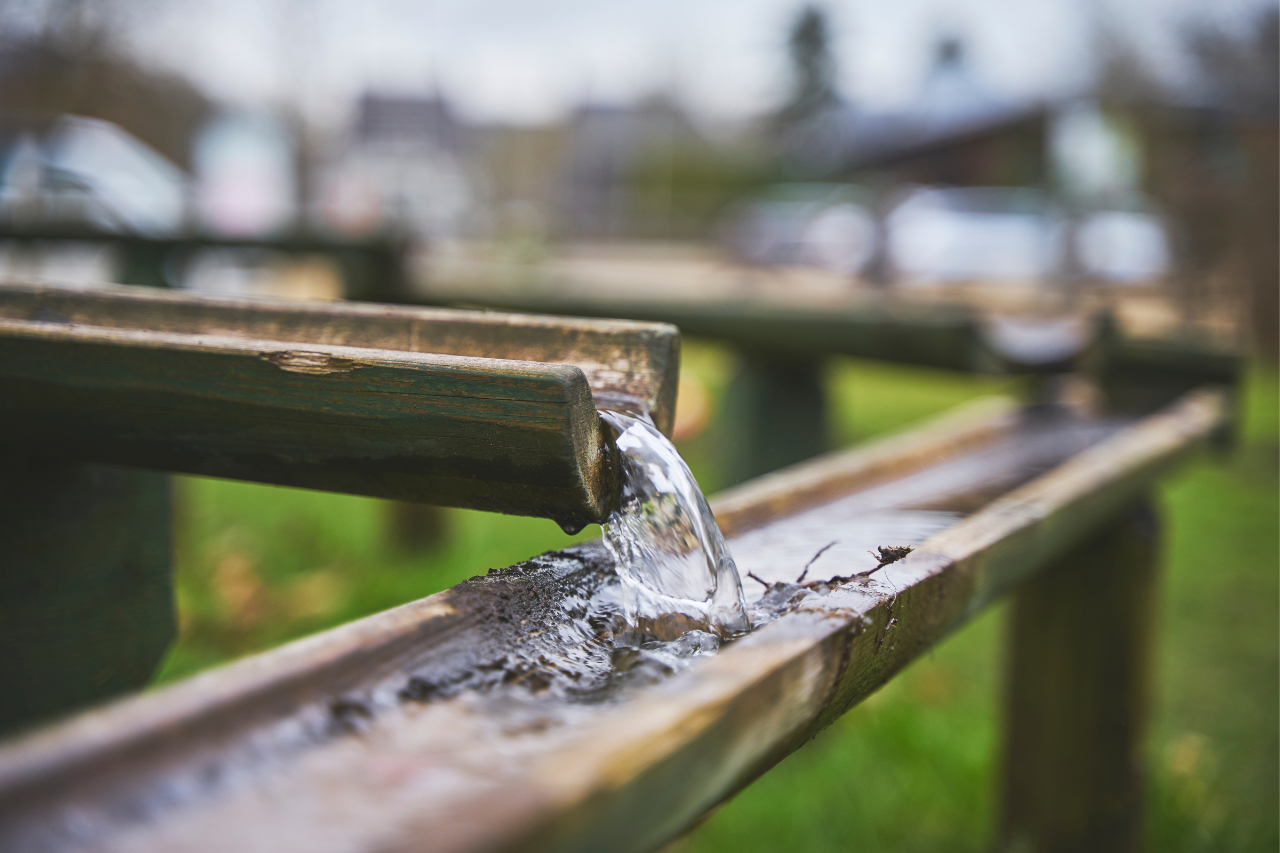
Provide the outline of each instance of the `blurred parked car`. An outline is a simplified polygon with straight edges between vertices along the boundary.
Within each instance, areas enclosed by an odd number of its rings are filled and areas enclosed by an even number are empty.
[[[160,154],[112,122],[70,115],[60,117],[44,133],[35,128],[16,134],[9,145],[0,150],[0,215],[13,222],[35,223],[84,224],[110,231],[130,232],[157,236],[175,233],[183,226],[186,208],[187,176]]]
[[[748,263],[764,265],[807,265],[851,275],[862,270],[874,254],[877,228],[863,192],[854,186],[835,184],[786,184],[773,187],[766,193],[737,207],[728,217],[724,231],[727,248],[733,256]]]
[[[1168,232],[1164,219],[1142,199],[1130,200],[1128,208],[1093,210],[1068,218],[1045,191],[1030,188],[919,188],[910,191],[888,216],[885,224],[888,257],[896,278],[905,284],[934,282],[987,281],[1040,282],[1069,271],[1089,279],[1118,283],[1154,281],[1166,273],[1171,263]]]
[[[1059,268],[1063,252],[1064,221],[1043,191],[1026,188],[921,188],[910,191],[886,218],[888,258],[897,279],[905,283],[1012,280],[1033,282],[1047,277]]]
[[[1075,231],[1075,248],[1081,272],[1087,277],[1120,283],[1126,283],[1157,280],[1169,270],[1171,259],[1168,233],[1164,220],[1155,213],[1121,210],[1092,212],[1081,220]]]

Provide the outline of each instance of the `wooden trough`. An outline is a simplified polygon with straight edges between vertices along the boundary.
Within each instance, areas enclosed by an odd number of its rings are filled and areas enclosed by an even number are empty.
[[[832,355],[980,374],[1011,374],[1024,376],[1034,395],[1052,399],[1057,380],[1070,374],[1089,377],[1108,409],[1135,414],[1148,413],[1203,385],[1235,386],[1244,364],[1239,352],[1195,338],[1135,339],[1125,335],[1110,312],[1039,317],[1001,317],[965,304],[898,299],[891,291],[846,298],[759,293],[748,288],[707,298],[693,291],[681,296],[658,296],[622,288],[512,287],[503,282],[479,278],[454,287],[426,284],[386,298],[436,305],[464,304],[504,310],[588,317],[617,317],[676,325],[684,335],[698,336],[732,346],[740,357],[727,393],[724,442],[728,449],[726,471],[732,482],[744,480],[817,455],[828,449],[825,368]]]
[[[1003,844],[1012,849],[1137,849],[1153,534],[1146,500],[1155,478],[1220,426],[1226,414],[1220,393],[1201,390],[1140,421],[1098,420],[1062,409],[1022,411],[1002,401],[979,403],[909,433],[762,477],[712,502],[740,566],[770,584],[750,590],[765,624],[724,647],[658,660],[580,624],[582,600],[608,578],[607,559],[597,544],[583,545],[478,577],[450,590],[27,735],[0,749],[0,847],[7,850],[252,851],[644,851],[657,849],[794,750],[989,602],[1017,590]],[[917,544],[908,558],[871,574],[868,547]],[[794,583],[802,567],[832,540],[838,542],[809,567],[810,586]]]
[[[679,361],[679,333],[665,325],[343,303],[317,304],[220,299],[124,287],[84,291],[8,284],[0,288],[0,393],[6,405],[0,440],[52,456],[550,518],[572,529],[601,520],[616,489],[597,406],[611,403],[646,408],[664,432],[670,431]]]

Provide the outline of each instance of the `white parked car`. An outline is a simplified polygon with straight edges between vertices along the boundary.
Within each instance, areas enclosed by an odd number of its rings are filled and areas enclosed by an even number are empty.
[[[897,278],[905,283],[1013,280],[1031,282],[1046,278],[1059,269],[1063,254],[1064,222],[1043,191],[1027,188],[921,188],[911,191],[891,212],[886,220],[888,257]]]
[[[854,186],[834,184],[785,184],[773,187],[768,192],[740,206],[731,216],[725,228],[726,240],[733,255],[749,263],[765,265],[806,265],[852,275],[862,270],[874,254],[877,231],[875,220],[863,201],[863,194]]]
[[[9,151],[0,151],[0,214],[15,221],[89,224],[105,230],[157,235],[177,233],[184,225],[187,193],[187,176],[163,156],[115,124],[101,120],[69,115],[60,117],[42,137],[33,132],[20,136]]]
[[[1085,276],[1121,283],[1154,281],[1167,273],[1172,262],[1167,230],[1162,218],[1154,213],[1132,211],[1112,210],[1095,212],[1083,218],[1075,231],[1076,249],[1081,270]]]

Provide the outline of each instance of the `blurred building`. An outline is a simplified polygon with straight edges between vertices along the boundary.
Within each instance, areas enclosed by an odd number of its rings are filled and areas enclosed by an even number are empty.
[[[347,235],[382,231],[401,232],[427,238],[446,238],[464,235],[476,214],[483,188],[475,167],[478,133],[460,123],[444,96],[406,97],[367,93],[359,99],[353,123],[346,137],[338,141],[318,176],[321,222],[328,228]]]
[[[960,42],[943,39],[918,97],[905,109],[875,114],[835,100],[806,121],[812,129],[837,128],[830,133],[791,131],[789,156],[808,155],[815,177],[874,188],[885,263],[872,263],[872,273],[924,280],[1016,280],[1031,283],[1081,279],[1117,283],[1161,283],[1187,317],[1244,301],[1247,276],[1251,302],[1274,314],[1275,264],[1262,260],[1275,254],[1274,226],[1254,227],[1259,219],[1275,221],[1261,189],[1276,181],[1249,177],[1275,174],[1276,105],[1263,96],[1229,98],[1204,90],[1171,91],[1113,86],[1104,79],[1094,92],[1061,100],[1017,102],[994,95],[971,70]],[[822,139],[828,150],[803,144],[806,138]],[[1256,84],[1257,73],[1236,75]]]
[[[705,144],[684,111],[668,98],[655,97],[630,106],[583,105],[566,122],[561,178],[556,231],[574,239],[594,240],[661,235],[663,223],[652,221],[634,195],[639,171],[646,165],[659,173],[673,162],[678,151]]]
[[[244,237],[265,236],[290,230],[297,224],[296,152],[292,139],[280,121],[269,114],[225,113],[209,121],[196,138],[193,155],[196,184],[196,204],[200,228],[214,235]]]

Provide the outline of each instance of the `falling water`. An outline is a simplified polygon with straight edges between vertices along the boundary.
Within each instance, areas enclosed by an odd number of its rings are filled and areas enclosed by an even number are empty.
[[[697,482],[673,445],[646,416],[603,410],[600,416],[615,430],[621,477],[620,506],[608,516],[604,529],[604,542],[615,562],[619,580],[620,607],[626,620],[666,640],[690,630],[708,631],[722,638],[742,633],[751,627],[741,581],[720,529]]]

